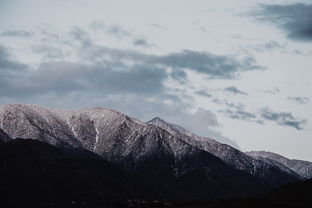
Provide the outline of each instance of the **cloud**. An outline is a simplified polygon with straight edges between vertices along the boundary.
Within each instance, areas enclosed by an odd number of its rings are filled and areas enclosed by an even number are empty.
[[[25,30],[15,30],[17,29],[13,30],[13,29],[11,30],[6,30],[0,33],[0,36],[13,37],[25,38],[29,38],[33,36],[33,33]]]
[[[161,25],[157,24],[151,24],[151,26],[159,29],[166,30],[167,30],[167,28]]]
[[[228,110],[219,111],[221,112],[225,113],[224,114],[232,119],[235,119],[248,121],[252,121],[258,117],[254,114],[241,110],[234,110],[226,109]]]
[[[257,116],[255,113],[249,112],[245,109],[246,107],[244,104],[240,103],[236,103],[228,102],[227,100],[213,99],[212,101],[217,104],[220,105],[222,105],[226,107],[226,109],[219,110],[218,112],[232,119],[239,120],[241,120],[251,122],[261,123],[257,117]]]
[[[195,93],[202,96],[210,98],[213,96],[210,94],[205,90],[198,90],[200,91],[196,91]]]
[[[263,45],[264,48],[269,49],[284,48],[285,46],[285,44],[283,45],[276,41],[270,41],[266,43]]]
[[[224,99],[222,100],[216,98],[211,101],[219,105],[223,105],[227,107],[228,108],[238,110],[243,110],[245,107],[245,105],[241,103],[236,103],[228,102],[228,101]]]
[[[9,51],[9,49],[5,47],[0,45],[0,72],[2,76],[1,77],[5,76],[6,75],[4,71],[9,72],[7,73],[12,73],[14,69],[14,71],[18,70],[22,70],[27,67],[23,64],[15,60],[14,59],[12,55]]]
[[[133,45],[135,46],[144,47],[150,47],[151,45],[144,39],[137,39],[133,41]]]
[[[44,45],[46,44],[39,44],[41,45],[33,46],[31,49],[32,52],[36,54],[42,55],[44,60],[57,60],[61,59],[65,56],[63,51],[59,48],[54,46]]]
[[[301,104],[305,104],[309,102],[311,100],[307,97],[288,97],[287,99],[298,103]]]
[[[70,34],[74,40],[78,41],[80,43],[81,47],[85,48],[89,47],[93,45],[93,42],[90,37],[88,32],[85,30],[79,27],[75,27],[71,30]]]
[[[296,118],[289,112],[273,112],[270,108],[266,107],[266,108],[261,109],[261,117],[266,120],[273,121],[280,125],[285,126],[289,126],[294,128],[298,130],[303,130],[303,125],[305,125],[307,121],[304,119]]]
[[[239,90],[234,86],[231,86],[224,88],[224,91],[232,93],[236,95],[238,94],[243,95],[248,95],[248,94],[244,92]]]
[[[294,3],[295,4],[281,5],[261,5],[261,10],[251,13],[254,15],[261,21],[268,22],[275,24],[282,29],[287,32],[287,37],[294,40],[303,41],[312,41],[312,21],[311,23],[312,15],[312,4]]]
[[[132,36],[132,34],[122,27],[120,25],[116,24],[106,24],[105,22],[101,21],[94,21],[89,24],[89,28],[96,30],[100,30],[106,33],[114,36],[120,38],[128,37]]]
[[[156,67],[144,65],[135,65],[130,67],[117,62],[91,66],[87,65],[68,62],[50,62],[40,64],[37,70],[28,70],[23,82],[22,82],[17,86],[13,85],[9,85],[5,88],[1,90],[2,94],[7,94],[6,95],[23,93],[25,97],[28,93],[29,96],[39,93],[50,93],[63,94],[78,91],[86,93],[91,92],[96,92],[102,94],[113,94],[132,93],[144,95],[152,94],[156,94],[164,90],[163,80],[167,78],[167,74],[163,69]],[[120,70],[116,70],[117,67]]]
[[[280,93],[280,90],[277,88],[271,90],[265,89],[266,90],[261,89],[257,89],[257,91],[267,94],[276,94]]]
[[[179,68],[184,69],[188,69],[204,74],[208,75],[212,79],[232,79],[237,77],[240,72],[246,71],[264,69],[260,66],[255,64],[255,60],[251,57],[246,57],[242,60],[237,59],[229,56],[220,55],[216,55],[206,52],[195,51],[189,50],[182,50],[184,51],[169,54],[161,56],[150,56],[149,59],[152,62],[162,64],[169,67]]]

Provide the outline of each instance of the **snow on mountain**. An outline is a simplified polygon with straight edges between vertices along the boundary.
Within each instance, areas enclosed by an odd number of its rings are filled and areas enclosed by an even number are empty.
[[[32,105],[18,104],[0,105],[0,127],[12,138],[22,138],[26,139],[31,138],[37,140],[46,142],[56,146],[68,146],[78,148],[84,148],[96,153],[111,162],[122,165],[129,168],[141,168],[150,169],[152,174],[158,169],[162,168],[173,171],[175,175],[183,174],[198,169],[209,166],[208,161],[218,167],[223,167],[222,160],[233,168],[245,171],[253,175],[269,180],[270,182],[279,184],[291,181],[301,177],[286,168],[282,170],[277,166],[254,158],[228,145],[222,144],[210,138],[199,137],[183,128],[176,125],[169,124],[158,118],[146,123],[141,122],[122,113],[111,109],[101,108],[92,108],[77,110],[54,110]],[[221,168],[220,174],[224,173],[225,169]]]
[[[182,127],[174,124],[169,123],[157,117],[147,122],[147,123],[152,124],[161,128],[178,137],[187,143],[194,146],[206,151],[218,157],[228,164],[238,169],[246,171],[254,175],[265,178],[268,177],[272,177],[269,175],[275,175],[274,172],[278,172],[281,170],[293,176],[298,177],[297,173],[293,171],[287,167],[281,164],[272,163],[271,161],[259,160],[248,155],[226,144],[220,143],[210,138],[198,136]]]
[[[247,152],[245,153],[259,160],[265,161],[269,161],[275,164],[278,164],[288,168],[292,170],[292,171],[305,178],[312,178],[312,162],[299,160],[293,159],[289,159],[285,157],[275,153],[263,151],[250,151],[252,152]]]
[[[99,155],[103,158],[122,167],[131,169],[155,182],[170,192],[176,192],[186,193],[193,198],[204,199],[208,197],[220,197],[263,192],[285,181],[284,178],[271,184],[258,178],[229,166],[217,157],[208,152],[189,144],[180,138],[157,126],[141,122],[117,111],[104,108],[93,108],[78,110],[53,110],[32,105],[12,104],[0,106],[0,127],[13,139],[18,138],[39,140],[60,147],[67,146],[87,149]],[[291,176],[287,176],[287,182],[297,180]]]
[[[63,145],[75,147],[82,147],[94,152],[111,161],[120,162],[130,158],[132,163],[159,151],[160,148],[167,153],[173,155],[178,160],[188,155],[192,155],[197,149],[187,144],[178,138],[155,126],[141,122],[117,111],[104,108],[93,108],[78,110],[53,110],[33,105],[17,104],[8,104],[0,107],[0,127],[12,138],[30,138],[46,142],[56,146],[61,146]]]

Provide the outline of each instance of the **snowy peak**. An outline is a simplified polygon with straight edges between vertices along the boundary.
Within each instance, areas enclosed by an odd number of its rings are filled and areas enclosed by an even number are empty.
[[[151,120],[145,123],[151,124],[163,129],[176,136],[181,136],[181,134],[184,134],[190,136],[197,136],[190,131],[178,125],[177,125],[167,122],[164,120],[158,117],[156,117]]]

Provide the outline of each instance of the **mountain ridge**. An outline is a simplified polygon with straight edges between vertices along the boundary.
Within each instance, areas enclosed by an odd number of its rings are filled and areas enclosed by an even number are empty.
[[[95,153],[109,162],[124,168],[133,170],[142,175],[147,175],[154,183],[165,184],[173,190],[178,190],[182,193],[189,193],[190,198],[199,199],[214,197],[236,196],[262,192],[286,183],[301,180],[300,176],[292,172],[286,172],[275,166],[253,158],[225,144],[221,144],[214,140],[197,136],[183,128],[176,125],[168,126],[161,126],[151,122],[145,123],[117,111],[105,108],[92,108],[76,110],[64,110],[50,109],[33,105],[18,104],[0,105],[0,126],[12,139],[19,138],[27,139],[31,138],[40,141],[45,142],[57,147],[76,148],[82,148]]]
[[[257,159],[265,161],[275,161],[275,162],[285,166],[286,167],[287,167],[301,176],[308,179],[311,178],[312,178],[312,162],[294,159],[290,159],[276,153],[274,153],[266,151],[251,151],[245,153]]]

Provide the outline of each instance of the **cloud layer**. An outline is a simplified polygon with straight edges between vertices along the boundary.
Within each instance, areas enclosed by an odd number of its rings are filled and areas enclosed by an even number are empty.
[[[272,23],[283,29],[287,32],[287,36],[292,39],[302,41],[312,41],[312,4],[294,3],[295,4],[281,5],[261,5],[261,10],[252,14],[256,15],[259,20]]]

